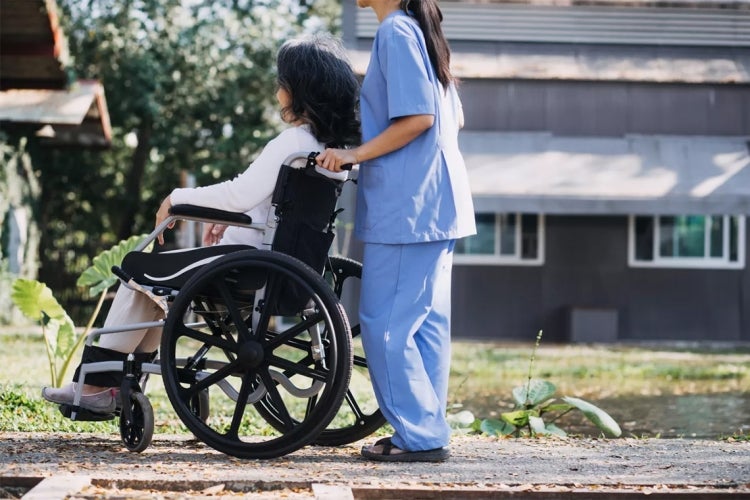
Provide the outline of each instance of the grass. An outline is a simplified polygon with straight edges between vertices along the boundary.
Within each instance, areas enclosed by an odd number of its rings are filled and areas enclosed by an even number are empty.
[[[536,354],[533,377],[547,379],[557,385],[559,394],[576,396],[594,402],[601,399],[625,396],[648,396],[717,393],[750,393],[750,351],[733,352],[624,346],[545,345],[543,341]],[[117,422],[72,422],[58,414],[55,406],[45,403],[40,396],[40,386],[50,383],[43,341],[40,333],[11,332],[0,332],[0,431],[114,432]],[[487,418],[498,409],[504,411],[511,406],[510,390],[526,382],[533,343],[500,344],[454,341],[452,368],[449,391],[449,401],[452,406],[468,408],[479,418]],[[154,409],[157,433],[178,433],[187,432],[169,404],[160,379],[152,376],[147,392]],[[72,377],[72,367],[66,378]]]
[[[543,341],[537,352],[533,376],[549,380],[556,384],[561,393],[596,399],[624,396],[732,392],[750,392],[750,352],[738,353],[696,351],[622,346],[545,345]],[[532,345],[471,343],[457,343],[454,348],[451,381],[451,397],[458,403],[465,395],[480,396],[508,395],[511,388],[524,383],[527,377]]]

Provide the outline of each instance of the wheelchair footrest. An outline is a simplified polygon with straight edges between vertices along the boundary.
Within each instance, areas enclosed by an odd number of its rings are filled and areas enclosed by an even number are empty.
[[[75,421],[106,421],[114,419],[117,415],[114,413],[99,413],[88,410],[84,408],[79,408],[76,415]],[[73,407],[72,405],[64,404],[59,404],[59,411],[67,418],[71,418]]]

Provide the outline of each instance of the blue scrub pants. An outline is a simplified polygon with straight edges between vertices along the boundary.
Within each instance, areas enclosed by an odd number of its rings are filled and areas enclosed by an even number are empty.
[[[448,446],[451,430],[446,420],[446,412],[450,356],[451,279],[454,239],[434,242],[406,244],[365,244],[359,309],[363,345],[375,394],[381,411],[396,431],[391,440],[396,447],[411,451],[427,450]]]

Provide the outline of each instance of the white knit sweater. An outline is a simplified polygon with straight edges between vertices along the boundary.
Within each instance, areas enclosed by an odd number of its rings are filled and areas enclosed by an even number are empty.
[[[257,158],[245,170],[233,179],[208,186],[192,188],[180,188],[173,190],[170,196],[172,205],[187,204],[230,211],[247,213],[256,223],[262,223],[268,220],[271,209],[271,198],[282,163],[292,154],[300,153],[305,156],[311,152],[322,152],[325,146],[317,141],[306,124],[286,129],[268,143]],[[264,236],[261,230],[233,227],[228,227],[219,244],[245,244],[260,247]],[[346,179],[346,172],[334,176],[342,179]],[[332,175],[328,170],[319,169],[323,174]]]

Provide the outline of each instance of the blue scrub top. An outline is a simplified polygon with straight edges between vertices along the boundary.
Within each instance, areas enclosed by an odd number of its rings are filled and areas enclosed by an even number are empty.
[[[361,115],[363,142],[369,141],[384,131],[395,118],[421,114],[435,115],[435,125],[401,149],[360,164],[355,223],[355,237],[367,243],[399,244],[454,239],[475,234],[474,212],[465,164],[459,151],[457,142],[460,104],[453,84],[446,92],[438,80],[430,62],[423,35],[417,22],[399,9],[383,20],[377,31],[368,68],[361,89]]]

